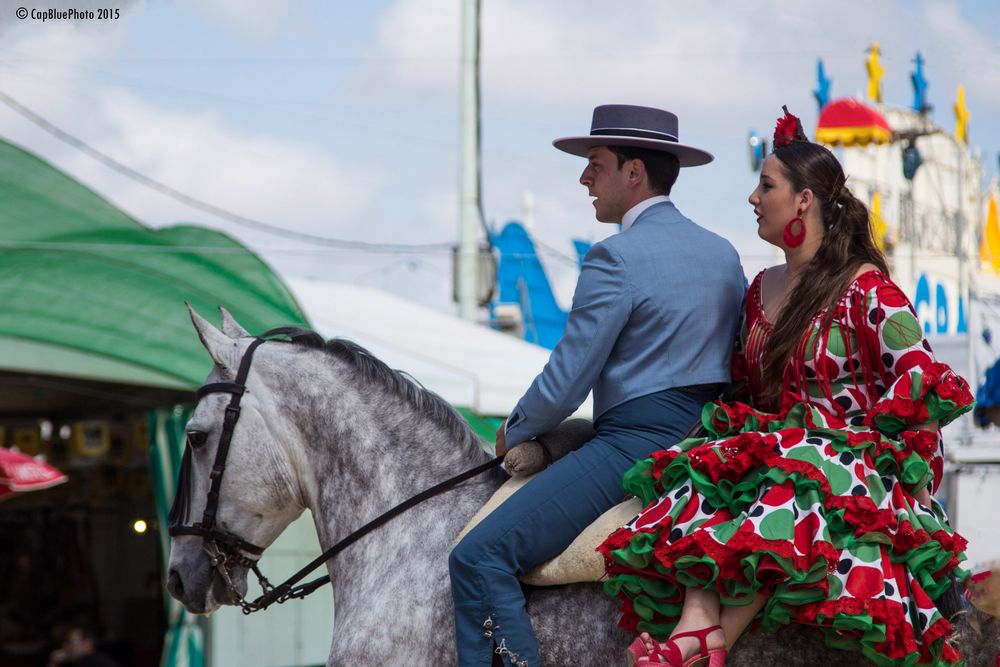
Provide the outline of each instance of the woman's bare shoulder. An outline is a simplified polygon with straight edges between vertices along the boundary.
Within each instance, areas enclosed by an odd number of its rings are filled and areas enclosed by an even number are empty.
[[[855,279],[869,272],[874,271],[881,270],[877,266],[871,263],[867,262],[859,267],[854,276]]]

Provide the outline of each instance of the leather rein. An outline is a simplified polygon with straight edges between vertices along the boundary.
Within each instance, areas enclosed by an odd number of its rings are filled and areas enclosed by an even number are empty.
[[[290,599],[303,598],[330,581],[329,574],[299,585],[301,580],[352,544],[412,507],[502,463],[503,455],[466,471],[425,490],[390,509],[339,541],[279,585],[273,586],[258,568],[257,562],[265,550],[218,526],[216,519],[220,490],[233,433],[240,415],[240,401],[246,390],[246,382],[254,352],[260,345],[276,336],[286,336],[292,340],[305,334],[301,328],[283,327],[268,331],[253,340],[242,358],[234,382],[205,383],[197,392],[198,398],[214,393],[228,393],[231,397],[223,415],[223,427],[210,477],[211,482],[202,521],[187,525],[190,488],[191,442],[186,444],[174,503],[169,514],[170,536],[187,535],[200,536],[211,565],[219,574],[245,614],[262,610],[275,603],[283,603]],[[255,572],[263,594],[253,601],[246,600],[237,590],[232,581],[230,567],[243,566]]]

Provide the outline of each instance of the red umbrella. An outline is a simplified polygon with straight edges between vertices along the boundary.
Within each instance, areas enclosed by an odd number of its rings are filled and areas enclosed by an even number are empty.
[[[0,499],[12,493],[44,489],[66,482],[67,476],[52,466],[34,458],[16,451],[0,447]]]
[[[834,145],[841,144],[846,146],[865,145],[870,143],[883,144],[890,141],[892,132],[888,122],[877,110],[852,98],[843,98],[829,103],[822,109],[817,123],[816,138],[818,142]]]

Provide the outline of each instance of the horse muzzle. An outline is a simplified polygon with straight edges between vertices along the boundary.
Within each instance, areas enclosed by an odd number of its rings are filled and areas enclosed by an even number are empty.
[[[223,605],[238,605],[247,588],[247,568],[235,565],[229,572],[229,578],[236,590],[231,589],[225,580],[211,564],[205,552],[198,548],[197,554],[184,557],[172,551],[168,571],[166,587],[170,595],[181,603],[190,612],[200,614],[210,614]]]

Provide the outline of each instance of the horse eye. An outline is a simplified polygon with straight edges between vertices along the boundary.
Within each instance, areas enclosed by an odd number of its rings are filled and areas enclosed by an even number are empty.
[[[188,441],[192,448],[198,448],[204,445],[207,440],[207,433],[199,431],[192,431],[187,434]]]

